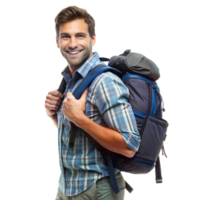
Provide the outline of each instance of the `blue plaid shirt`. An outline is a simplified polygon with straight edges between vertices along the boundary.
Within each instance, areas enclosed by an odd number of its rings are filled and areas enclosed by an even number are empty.
[[[80,129],[78,129],[73,149],[69,148],[70,129],[71,129],[69,121],[65,118],[61,112],[63,101],[57,113],[58,119],[58,136],[59,158],[61,173],[59,181],[59,189],[67,196],[74,196],[84,191],[102,177],[109,176],[108,172],[108,168],[101,154],[82,132]],[[85,112],[86,116],[97,123],[120,132],[125,142],[132,150],[137,151],[140,143],[140,137],[137,128],[135,118],[130,105],[128,102],[129,96],[129,91],[118,76],[110,72],[105,72],[96,77],[95,79],[89,87],[86,103],[86,107]],[[100,62],[98,53],[94,53],[92,57],[83,64],[78,70],[74,72],[73,76],[72,78],[68,67],[66,67],[62,73],[67,83],[65,92],[69,91],[73,93],[78,85],[89,72],[92,69],[99,64],[104,64]]]

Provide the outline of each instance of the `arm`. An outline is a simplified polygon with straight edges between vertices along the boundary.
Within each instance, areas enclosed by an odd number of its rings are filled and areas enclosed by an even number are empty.
[[[100,144],[105,148],[116,153],[122,154],[123,155],[127,157],[132,157],[134,156],[136,152],[129,148],[124,141],[120,133],[116,131],[102,126],[98,124],[90,119],[85,115],[80,115],[79,118],[74,121],[76,125],[77,126],[84,130],[88,133]]]
[[[57,128],[58,128],[58,122],[57,115],[53,116],[55,117],[50,117]]]
[[[78,127],[84,130],[88,133],[100,144],[105,148],[112,151],[123,155],[129,157],[133,157],[135,153],[135,151],[131,150],[125,143],[120,133],[116,131],[102,126],[98,124],[90,119],[84,114],[85,106],[85,101],[87,94],[87,89],[83,94],[80,100],[76,100],[72,94],[72,93],[68,92],[66,97],[63,103],[63,106],[61,111],[68,120],[72,122]]]
[[[94,95],[95,99],[96,105],[102,116],[109,128],[104,127],[91,120],[84,114],[87,91],[84,92],[80,100],[76,100],[71,93],[67,93],[67,97],[64,101],[62,111],[66,118],[71,121],[79,127],[87,132],[97,141],[103,146],[108,149],[114,152],[124,155],[128,157],[132,157],[139,148],[140,138],[138,133],[136,124],[134,116],[130,105],[127,100],[129,96],[128,89],[124,86],[122,82],[118,83],[113,82],[110,78],[104,82],[99,83]],[[102,87],[110,88],[110,92],[106,88],[106,92],[102,93],[103,90]],[[108,102],[107,99],[110,99],[112,102]],[[113,97],[115,99],[113,102]]]
[[[44,105],[44,109],[46,114],[46,118],[47,116],[53,123],[56,128],[57,129],[58,129],[58,125],[57,112],[61,103],[61,101],[65,95],[65,91],[63,95],[59,92],[58,91],[57,87],[55,90],[52,90],[48,91],[47,95],[45,95]]]

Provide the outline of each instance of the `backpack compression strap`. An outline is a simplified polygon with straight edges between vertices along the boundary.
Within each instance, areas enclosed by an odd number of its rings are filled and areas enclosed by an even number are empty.
[[[150,114],[152,116],[154,116],[156,111],[156,88],[154,84],[148,79],[142,76],[133,74],[125,74],[122,79],[123,81],[123,82],[128,79],[131,78],[140,79],[145,81],[151,85],[152,89],[152,104]],[[141,114],[142,116],[142,113]]]

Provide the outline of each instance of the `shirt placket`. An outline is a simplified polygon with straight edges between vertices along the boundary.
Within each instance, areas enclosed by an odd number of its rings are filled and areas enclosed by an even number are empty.
[[[59,142],[60,147],[59,149],[59,153],[60,167],[62,175],[62,181],[64,189],[66,187],[65,182],[65,173],[62,156],[62,152],[65,153],[62,149],[63,147],[63,143],[62,139],[63,133],[65,129],[64,121],[65,119],[63,114],[61,112],[61,125],[60,129]],[[73,81],[74,83],[73,77],[68,83],[65,91],[67,95],[68,90],[69,91],[72,91],[73,85]]]
[[[65,129],[64,121],[65,119],[65,117],[62,113],[61,116],[62,114],[61,127],[60,142],[61,148],[61,152],[60,156],[61,154],[60,160],[61,158],[62,168],[62,184],[64,189],[64,193],[65,193],[65,189],[67,186],[65,180],[66,176],[65,171],[63,164],[63,156],[62,154],[63,150],[62,152],[63,144],[62,137],[64,133]],[[65,93],[66,92],[67,93],[68,91],[72,91],[71,90],[70,88],[74,87],[72,86],[73,80],[72,81],[73,77],[68,83],[66,89]]]
[[[65,160],[63,160],[63,156],[66,157],[66,155],[65,155],[67,152],[65,146],[65,142],[61,139],[66,136],[65,135],[66,133],[69,138],[70,134],[68,131],[69,129],[65,126],[65,122],[67,122],[63,120],[67,120],[61,112],[61,116],[60,119],[61,119],[59,139],[59,147],[60,145],[59,152],[59,156],[61,172],[61,182],[64,194],[67,195],[67,194],[70,195],[76,194],[79,187],[78,186],[79,182],[77,182],[76,183],[75,178],[77,176],[73,175],[77,173],[72,174],[68,174],[69,170],[66,171],[65,164]],[[84,74],[87,74],[86,71],[85,67],[84,70],[80,71],[80,70],[74,73],[73,77],[70,78],[69,73],[69,71],[66,71],[68,72],[64,74],[64,73],[61,75],[65,75],[64,77],[67,83],[66,90],[65,89],[66,95],[69,91],[73,93],[76,88],[85,76]],[[73,188],[71,192],[71,190],[67,183],[68,183],[74,187],[71,188]],[[68,179],[72,178],[72,182],[69,182]],[[87,68],[92,67],[88,63]],[[68,160],[66,160],[67,164],[71,165],[71,163],[68,163]],[[69,161],[70,162],[71,162],[70,158]],[[66,180],[67,178],[67,182]]]

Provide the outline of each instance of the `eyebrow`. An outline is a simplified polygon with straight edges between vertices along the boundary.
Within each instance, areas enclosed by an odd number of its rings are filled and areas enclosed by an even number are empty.
[[[74,35],[80,35],[80,34],[85,36],[87,35],[83,32],[79,32]],[[61,33],[60,36],[69,35],[70,37],[70,34],[68,33]]]

